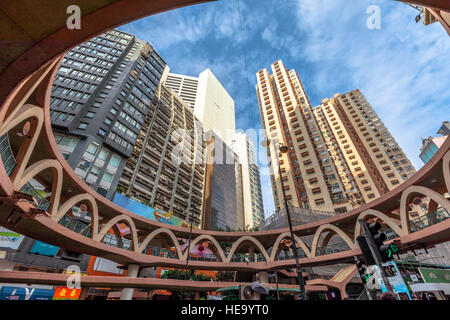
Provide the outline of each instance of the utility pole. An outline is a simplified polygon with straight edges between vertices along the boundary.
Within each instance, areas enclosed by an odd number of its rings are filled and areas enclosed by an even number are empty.
[[[370,232],[366,223],[361,219],[359,219],[358,222],[360,225],[362,229],[368,245],[376,264],[380,270],[380,274],[385,285],[388,291],[389,292],[393,293],[394,292],[392,287],[383,268],[382,264],[382,260],[379,252],[374,242]]]

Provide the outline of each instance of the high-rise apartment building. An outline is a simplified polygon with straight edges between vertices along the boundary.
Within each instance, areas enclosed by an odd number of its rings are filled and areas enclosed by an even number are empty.
[[[188,221],[192,209],[193,223],[196,227],[200,226],[203,207],[203,199],[205,160],[205,144],[201,122],[195,117],[190,107],[172,90],[160,84],[150,105],[149,111],[141,129],[131,156],[126,163],[124,170],[119,182],[119,186],[125,194],[149,205],[154,208],[167,212],[173,211],[174,215]]]
[[[437,132],[441,136],[435,137],[422,138],[422,145],[420,149],[420,153],[419,157],[424,163],[428,162],[444,143],[450,134],[450,123],[445,120],[440,128]]]
[[[164,82],[165,86],[174,90],[183,100],[187,104],[188,104],[192,111],[194,111],[195,103],[197,94],[199,78],[193,77],[171,73],[170,72]]]
[[[347,164],[344,168],[350,172],[342,178],[348,194],[355,196],[359,193],[364,203],[369,202],[396,187],[415,173],[415,169],[395,140],[359,90],[354,90],[344,95],[337,94],[331,99],[324,99],[321,105],[313,109],[321,131],[325,132],[324,136],[333,160],[336,166]],[[356,193],[354,188],[358,189]]]
[[[194,114],[203,124],[204,133],[210,130],[216,131],[216,133],[222,140],[227,141],[235,132],[235,111],[234,101],[209,68],[199,74],[198,78],[169,73],[163,84],[174,90],[180,95],[183,100],[193,108]]]
[[[272,75],[265,69],[258,71],[256,88],[262,122],[266,138],[269,142],[267,151],[275,203],[275,207],[279,209],[284,206],[280,179],[283,179],[284,187],[288,203],[293,206],[325,211],[345,212],[353,208],[368,202],[391,190],[415,173],[415,169],[358,89],[342,96],[338,94],[331,99],[324,99],[320,106],[312,108],[296,70],[287,70],[280,59],[272,65]],[[279,143],[288,145],[288,152],[282,154],[279,150]],[[280,164],[281,178],[277,171]]]
[[[239,158],[233,151],[218,135],[215,131],[209,130],[205,135],[207,145],[206,152],[206,167],[204,199],[204,214],[202,224],[202,229],[211,230],[244,230],[244,216],[242,168],[239,162]]]
[[[98,192],[108,198],[112,198],[127,158],[131,156],[133,148],[149,109],[156,88],[163,74],[166,64],[151,46],[129,34],[116,30],[112,30],[81,44],[68,52],[64,58],[55,78],[51,98],[51,115],[56,141],[67,161],[81,178]]]
[[[244,225],[247,229],[258,228],[264,223],[264,210],[260,178],[259,168],[256,162],[254,146],[252,142],[246,134],[239,131],[230,141],[229,144],[233,151],[238,155],[242,170],[242,183],[244,187],[243,192],[244,221]]]

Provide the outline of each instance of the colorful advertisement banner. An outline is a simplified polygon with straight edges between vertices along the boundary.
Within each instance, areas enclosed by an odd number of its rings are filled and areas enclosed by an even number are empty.
[[[16,250],[24,239],[24,236],[20,234],[5,228],[1,227],[0,228],[0,247],[3,248],[10,248]]]
[[[52,300],[54,290],[48,289],[44,289],[29,287],[17,287],[3,286],[0,290],[0,300]]]
[[[189,228],[190,224],[185,221],[184,220],[174,216],[172,212],[166,213],[162,211],[153,208],[119,193],[115,193],[113,202],[118,205],[127,210],[144,217],[152,220],[180,227],[184,227]]]
[[[387,278],[393,289],[394,293],[398,294],[406,294],[409,299],[412,300],[407,285],[406,285],[395,261],[389,261],[382,264],[383,270],[385,271]],[[376,272],[377,280],[379,281],[382,292],[388,292],[387,288],[381,277],[380,270],[376,267]]]
[[[67,287],[56,287],[54,292],[53,299],[54,300],[78,300],[79,298],[81,293],[81,289],[71,289]]]
[[[36,240],[34,244],[29,253],[37,253],[41,255],[50,256],[56,256],[59,250],[59,247],[48,244],[47,243]]]

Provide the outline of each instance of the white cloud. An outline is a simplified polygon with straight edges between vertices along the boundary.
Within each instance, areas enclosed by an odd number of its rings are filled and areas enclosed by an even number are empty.
[[[337,89],[342,93],[359,88],[416,167],[423,165],[418,157],[421,142],[419,137],[433,134],[450,113],[450,91],[448,87],[450,80],[450,60],[447,55],[450,50],[450,42],[441,26],[423,26],[414,22],[415,11],[402,3],[393,3],[389,1],[376,1],[381,9],[381,20],[382,28],[378,30],[368,30],[365,26],[365,22],[368,17],[365,10],[373,1],[362,1],[354,2],[331,0],[298,0],[298,30],[307,32],[308,36],[304,40],[303,58],[318,65],[313,84],[315,91],[327,96],[335,94],[330,89],[336,89],[335,83],[341,84],[346,83],[351,87]]]

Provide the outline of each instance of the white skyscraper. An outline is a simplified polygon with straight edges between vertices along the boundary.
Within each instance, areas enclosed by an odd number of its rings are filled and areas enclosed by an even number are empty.
[[[246,134],[238,132],[229,140],[229,144],[233,150],[239,157],[239,161],[242,166],[243,201],[244,209],[244,226],[248,228],[252,228],[260,226],[264,221],[264,211],[261,186],[260,180],[259,169],[256,163],[255,156],[255,152],[253,144]]]
[[[235,129],[235,110],[234,101],[209,68],[200,73],[198,78],[194,77],[171,73],[168,74],[167,78],[163,80],[165,85],[173,90],[188,104],[193,108],[194,114],[203,124],[204,133],[213,129],[222,140],[227,141],[230,136],[234,135]]]
[[[169,73],[165,81],[165,86],[172,89],[182,98],[184,102],[189,105],[192,111],[194,111],[195,101],[196,101],[197,91],[199,79],[195,77],[193,77],[171,73]]]

